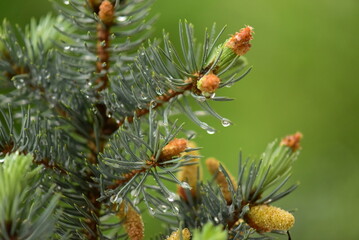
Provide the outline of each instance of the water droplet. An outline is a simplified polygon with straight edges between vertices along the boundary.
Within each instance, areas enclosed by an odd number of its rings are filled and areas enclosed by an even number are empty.
[[[192,189],[192,188],[187,182],[183,182],[180,184],[182,188],[187,189]]]
[[[169,197],[168,195],[167,199],[169,202],[173,202],[175,200],[176,196],[174,193],[169,193]]]
[[[133,201],[133,203],[134,205],[138,205],[140,201],[140,198],[135,198]]]
[[[22,58],[23,57],[23,53],[20,49],[18,52],[17,50],[17,56],[18,58]]]
[[[161,211],[165,213],[166,211],[167,213],[168,207],[165,205],[161,205],[159,206],[161,210]]]
[[[219,221],[217,217],[214,217],[215,224],[216,223],[220,222]]]
[[[136,197],[138,196],[140,191],[139,190],[141,189],[133,189],[131,192],[131,196]]]
[[[65,5],[69,5],[70,3],[70,1],[69,0],[65,0],[64,3]]]
[[[118,204],[122,203],[123,199],[124,198],[117,196],[119,195],[114,195],[110,197],[110,201],[113,203],[117,203]]]
[[[156,88],[156,93],[159,95],[163,95],[164,93],[163,89],[162,89],[159,87]]]
[[[228,119],[222,119],[221,122],[223,127],[227,127],[231,125],[232,124],[230,120]]]
[[[216,130],[212,128],[208,128],[207,131],[207,133],[213,135],[211,134],[215,134]]]
[[[179,208],[178,207],[174,207],[173,209],[173,213],[176,214],[180,213],[179,212]]]
[[[150,215],[152,215],[152,216],[156,214],[155,210],[151,207],[148,208]]]
[[[155,101],[151,101],[150,106],[152,107],[150,108],[155,108],[157,106],[157,102]]]
[[[118,18],[117,16],[117,21],[122,22],[123,22],[127,20],[127,17],[125,16],[119,16]]]
[[[23,88],[25,85],[25,80],[21,78],[15,78],[14,81],[14,86],[18,89]]]
[[[148,98],[144,92],[141,92],[141,98],[144,100],[148,99]]]
[[[106,109],[106,116],[109,118],[113,117],[112,116],[112,114],[110,110],[108,109]]]
[[[0,159],[0,163],[2,163],[6,160],[4,158],[2,159]]]

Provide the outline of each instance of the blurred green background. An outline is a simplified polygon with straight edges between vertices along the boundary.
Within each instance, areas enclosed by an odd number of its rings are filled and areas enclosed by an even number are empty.
[[[300,1],[272,0],[253,0],[249,1],[233,0],[216,1],[192,0],[175,1],[171,0],[157,0],[153,7],[153,12],[162,14],[156,25],[155,36],[160,36],[162,27],[169,31],[176,43],[178,19],[187,19],[195,25],[199,39],[203,36],[203,29],[215,22],[220,26],[229,25],[223,39],[246,24],[253,26],[256,32],[251,51],[247,54],[250,64],[254,66],[253,72],[233,88],[221,90],[219,94],[237,98],[234,102],[217,104],[216,108],[222,115],[231,119],[236,124],[225,129],[218,123],[214,123],[220,131],[214,135],[208,135],[202,131],[197,140],[199,144],[204,147],[202,154],[206,156],[215,156],[226,163],[227,167],[236,170],[238,153],[241,148],[245,156],[259,155],[270,141],[299,130],[304,134],[302,154],[295,165],[292,181],[298,180],[302,183],[299,189],[276,205],[288,209],[299,209],[296,213],[296,224],[292,231],[292,236],[294,240],[319,239],[327,240],[346,239],[359,239],[359,145],[359,80],[358,76],[359,40],[359,0],[336,1],[332,0]],[[25,25],[30,17],[43,15],[51,9],[51,4],[46,0],[0,0],[0,19],[6,18],[21,25]],[[148,236],[156,232],[157,227],[149,227]]]

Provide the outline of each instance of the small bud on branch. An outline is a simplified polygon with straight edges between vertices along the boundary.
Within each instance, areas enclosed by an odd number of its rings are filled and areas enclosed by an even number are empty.
[[[159,156],[160,161],[164,161],[169,160],[176,156],[179,156],[187,147],[188,142],[186,139],[180,138],[181,139],[176,138],[171,141],[164,147],[163,148],[160,157]]]
[[[192,197],[196,197],[198,179],[199,180],[201,180],[202,176],[201,177],[202,173],[201,165],[199,163],[200,159],[199,158],[195,158],[190,160],[191,163],[197,163],[195,164],[182,166],[180,170],[177,175],[178,179],[182,182],[187,182],[191,188],[191,191]],[[187,200],[187,197],[184,189],[180,186],[177,187],[177,192],[182,199]],[[198,156],[200,155],[198,151],[193,151],[189,152],[183,153],[183,155],[194,155]],[[188,142],[188,147],[192,148],[196,148],[197,147],[195,143],[193,142]]]
[[[247,27],[240,29],[240,31],[236,33],[229,39],[225,45],[227,47],[231,49],[235,53],[239,56],[241,56],[247,53],[249,50],[251,46],[250,41],[251,40],[253,39],[252,35],[253,33],[253,29],[251,26],[247,26]]]
[[[104,24],[106,25],[110,25],[113,23],[114,19],[114,7],[110,1],[106,0],[102,2],[99,8],[99,14],[98,12],[99,17]]]
[[[197,82],[197,87],[201,92],[203,96],[210,97],[218,88],[220,84],[220,80],[218,76],[212,73],[205,75]]]
[[[217,159],[213,158],[209,158],[206,160],[206,164],[208,169],[211,174],[216,176],[216,181],[218,185],[219,185],[223,195],[229,205],[232,201],[232,197],[230,192],[228,188],[229,186],[225,176],[220,170],[220,163]],[[237,184],[235,179],[227,169],[226,168],[227,173],[229,176],[235,191],[237,190]]]
[[[292,135],[287,136],[283,138],[280,144],[282,146],[286,146],[292,149],[293,153],[294,152],[301,148],[300,143],[300,142],[303,137],[302,133],[298,132]]]
[[[246,222],[253,228],[259,231],[265,232],[269,232],[274,230],[287,231],[293,226],[295,221],[294,216],[290,213],[282,209],[273,206],[265,205],[257,205],[259,206],[254,206],[250,208],[250,210],[245,217]]]
[[[167,240],[190,240],[191,238],[191,234],[189,230],[190,229],[184,228],[180,233],[180,230],[174,231],[170,236],[165,239]]]
[[[117,215],[120,219],[124,219],[124,220],[123,224],[130,240],[140,240],[144,239],[144,226],[141,215],[129,204],[125,204],[123,201],[119,207],[119,209],[117,213]]]

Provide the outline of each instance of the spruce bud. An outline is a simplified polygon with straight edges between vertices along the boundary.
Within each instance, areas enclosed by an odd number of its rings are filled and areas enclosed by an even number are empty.
[[[217,49],[209,60],[208,65],[214,64],[215,58],[216,60],[221,52],[221,55],[215,70],[218,72],[223,69],[230,65],[238,56],[242,56],[246,54],[250,50],[251,46],[250,42],[253,38],[253,28],[249,26],[241,29],[236,33]],[[246,59],[240,58],[236,64],[242,65],[246,65]]]
[[[225,46],[231,49],[236,55],[241,56],[247,53],[249,50],[251,46],[250,41],[251,40],[253,39],[252,35],[253,31],[253,29],[251,26],[247,26],[247,27],[240,29],[240,31],[236,33],[226,42]]]
[[[142,218],[140,214],[129,204],[123,203],[119,206],[119,210],[117,214],[119,218],[124,219],[123,225],[130,240],[140,240],[144,239],[144,226]]]
[[[190,240],[191,238],[191,234],[189,230],[190,229],[184,228],[181,233],[180,230],[174,231],[170,236],[165,239],[167,240]]]
[[[217,159],[213,158],[209,158],[206,160],[206,164],[208,169],[211,174],[216,176],[216,181],[220,188],[224,197],[228,204],[232,203],[232,198],[231,194],[229,190],[229,185],[225,176],[220,170],[220,163]],[[229,177],[235,191],[237,190],[237,184],[235,179],[227,169],[226,170],[226,171]]]
[[[202,95],[206,97],[210,97],[218,88],[220,84],[220,78],[216,75],[212,73],[210,73],[208,74],[203,76],[197,83],[197,87],[201,92]]]
[[[189,161],[191,163],[197,163],[195,164],[182,166],[180,170],[177,175],[177,178],[182,182],[187,182],[191,189],[191,191],[192,197],[196,197],[198,179],[200,181],[202,173],[201,165],[199,164],[200,160],[200,158],[194,158]],[[182,198],[182,199],[187,200],[187,196],[185,190],[182,186],[178,185],[177,190],[178,195]],[[190,151],[192,152],[188,152],[182,153],[183,157],[185,155],[193,155],[198,156],[200,155],[198,151]],[[192,148],[196,148],[197,147],[195,143],[190,141],[189,143],[188,141],[188,147]]]
[[[114,7],[112,3],[110,1],[106,0],[102,2],[99,8],[99,17],[104,24],[106,25],[110,25],[113,23],[114,17]]]
[[[300,142],[303,137],[302,133],[298,132],[292,135],[287,136],[283,138],[280,144],[282,146],[286,146],[292,149],[293,153],[294,152],[301,148],[300,143]]]
[[[186,139],[180,138],[176,138],[172,140],[164,147],[163,148],[160,157],[159,156],[160,161],[164,161],[172,159],[172,158],[180,155],[187,147],[188,142]]]
[[[249,212],[246,214],[245,219],[248,224],[253,228],[261,232],[269,232],[274,230],[285,231],[289,230],[293,226],[295,221],[294,216],[290,213],[282,209],[273,206],[265,205],[257,205],[259,206],[254,206],[250,208]]]

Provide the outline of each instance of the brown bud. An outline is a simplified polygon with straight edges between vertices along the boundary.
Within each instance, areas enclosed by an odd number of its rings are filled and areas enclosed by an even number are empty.
[[[102,22],[106,25],[110,25],[113,23],[114,17],[114,7],[112,3],[110,1],[106,0],[102,2],[99,8],[99,12],[98,15]]]
[[[227,182],[224,174],[220,171],[219,170],[220,163],[217,159],[213,158],[208,158],[206,161],[207,168],[212,175],[218,174],[216,176],[216,181],[219,186],[220,187],[224,197],[228,204],[230,204],[232,201],[232,197],[230,192],[228,188],[228,182]],[[226,170],[229,176],[235,191],[237,190],[237,184],[235,179],[227,169]]]
[[[290,213],[282,209],[273,206],[265,205],[257,205],[259,206],[254,206],[250,208],[249,212],[246,214],[245,219],[248,224],[253,228],[261,232],[269,232],[275,230],[288,231],[294,224],[295,220],[294,216]]]
[[[214,93],[218,88],[220,84],[220,78],[216,75],[212,73],[210,73],[208,74],[203,76],[197,83],[197,88],[203,93],[201,94],[207,97]]]
[[[184,228],[180,234],[180,230],[174,231],[170,236],[165,239],[168,240],[181,240],[179,239],[186,240],[190,240],[191,238],[191,234],[189,230],[190,229]]]
[[[182,166],[181,168],[177,175],[177,178],[182,182],[187,182],[191,188],[191,193],[193,197],[195,197],[197,190],[197,183],[200,178],[201,180],[201,167],[199,163],[200,162],[200,158],[195,158],[188,161],[191,163],[195,163],[197,164]],[[186,194],[184,189],[180,186],[177,187],[177,192],[179,196],[183,199],[187,200]],[[200,155],[198,151],[193,151],[191,152],[187,152],[181,154],[183,155],[194,155],[198,156]],[[188,141],[188,147],[192,148],[196,148],[197,147],[195,143],[190,141],[189,143]]]
[[[164,147],[163,148],[161,154],[159,158],[159,161],[164,161],[172,159],[172,158],[180,155],[187,147],[188,142],[186,139],[180,138],[181,139],[176,138],[172,140]]]
[[[130,240],[140,240],[144,239],[144,226],[142,218],[140,214],[129,204],[127,204],[123,202],[119,207],[119,211],[118,211],[117,215],[120,219],[124,219],[123,225],[128,236]]]
[[[253,35],[253,29],[251,26],[247,26],[247,27],[240,29],[240,31],[235,34],[230,38],[226,44],[227,47],[232,49],[237,55],[241,56],[248,52],[251,46],[250,42],[253,38],[252,33]]]
[[[293,153],[294,152],[300,148],[300,141],[303,137],[302,133],[298,132],[292,135],[287,136],[283,138],[280,144],[282,146],[286,146],[292,149]]]

